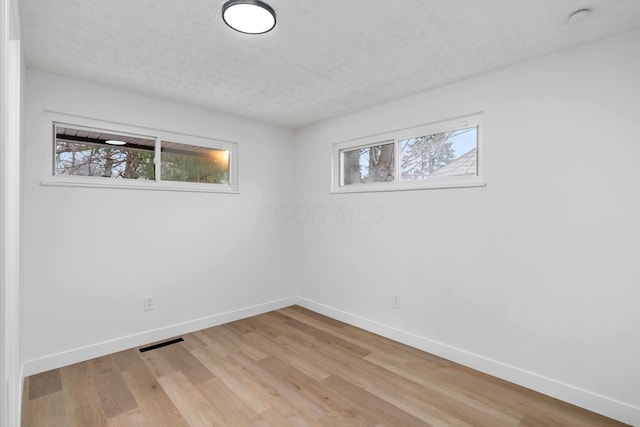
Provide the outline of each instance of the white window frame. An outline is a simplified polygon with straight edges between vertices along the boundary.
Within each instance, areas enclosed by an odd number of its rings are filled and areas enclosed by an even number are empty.
[[[143,190],[185,191],[198,192],[230,193],[235,194],[239,193],[238,178],[238,159],[239,143],[221,140],[119,123],[110,122],[53,112],[45,112],[48,147],[41,185],[50,186],[61,186],[107,188],[121,188]],[[107,177],[71,175],[55,175],[55,137],[54,130],[56,125],[77,129],[98,130],[115,135],[145,138],[155,140],[155,180],[120,179]],[[161,154],[160,150],[162,141],[198,146],[229,151],[229,184],[183,182],[162,180],[160,172],[161,162]]]
[[[482,175],[482,112],[464,117],[412,127],[336,143],[332,145],[331,193],[351,193],[414,190],[477,187],[487,186]],[[400,176],[400,146],[399,141],[417,137],[430,135],[467,128],[477,127],[477,162],[476,175],[430,177],[420,180],[409,180],[401,181]],[[386,144],[394,142],[394,181],[344,185],[343,182],[344,152],[356,149]]]

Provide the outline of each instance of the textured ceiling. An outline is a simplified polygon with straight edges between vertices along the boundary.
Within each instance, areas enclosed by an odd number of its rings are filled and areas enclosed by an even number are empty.
[[[640,0],[267,0],[279,15],[275,31],[259,36],[244,35],[227,28],[220,16],[222,0],[20,0],[23,45],[29,67],[64,76],[203,107],[283,126],[295,128],[359,110],[455,81],[640,27]],[[589,18],[576,25],[569,24],[568,15],[584,6],[593,10]]]

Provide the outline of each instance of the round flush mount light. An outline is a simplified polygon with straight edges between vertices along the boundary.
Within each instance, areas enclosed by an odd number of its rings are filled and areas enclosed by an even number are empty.
[[[125,141],[119,140],[106,140],[105,142],[106,144],[115,145],[125,145],[126,143]]]
[[[267,4],[259,0],[229,0],[222,6],[222,16],[224,21],[228,26],[237,31],[248,34],[262,34],[274,29],[276,22],[276,15],[274,10]]]

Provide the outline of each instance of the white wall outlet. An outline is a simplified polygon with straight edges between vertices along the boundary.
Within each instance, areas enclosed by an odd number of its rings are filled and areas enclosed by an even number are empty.
[[[145,297],[144,298],[144,310],[147,311],[152,310],[154,309],[153,302],[153,297],[151,296],[147,296]]]
[[[397,294],[393,294],[392,297],[392,308],[400,309],[399,308],[399,295]]]

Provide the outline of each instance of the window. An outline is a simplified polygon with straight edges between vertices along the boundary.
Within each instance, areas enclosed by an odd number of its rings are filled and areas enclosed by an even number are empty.
[[[343,155],[344,169],[343,181],[344,185],[348,185],[371,182],[382,182],[393,181],[395,173],[394,147],[393,143],[385,143],[358,148],[351,150],[344,150]]]
[[[390,191],[399,190],[484,186],[479,172],[480,130],[481,115],[475,115],[461,119],[427,125],[341,143],[333,145],[333,167],[332,192]]]
[[[161,141],[161,179],[170,181],[227,184],[229,184],[229,159],[230,151],[227,149],[221,149],[211,148],[182,144],[174,142]]]
[[[109,178],[115,178],[148,180],[155,181],[154,151],[155,147],[155,139],[140,137],[118,135],[113,133],[95,130],[81,129],[55,123],[55,153],[54,176],[95,176]]]
[[[199,191],[237,192],[237,144],[209,139],[125,126],[117,130],[53,121],[53,173],[49,172],[43,183],[54,185],[98,186]]]

